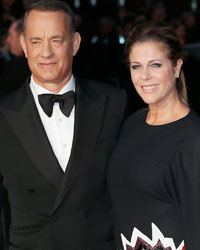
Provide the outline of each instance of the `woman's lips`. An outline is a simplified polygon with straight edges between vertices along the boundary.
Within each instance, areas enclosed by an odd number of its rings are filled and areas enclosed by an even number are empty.
[[[144,92],[151,92],[155,90],[158,86],[160,84],[153,84],[151,85],[142,85],[141,88],[142,88]]]

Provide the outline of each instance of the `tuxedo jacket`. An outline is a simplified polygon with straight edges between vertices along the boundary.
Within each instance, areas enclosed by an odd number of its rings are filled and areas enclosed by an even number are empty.
[[[0,99],[0,176],[1,184],[0,189],[4,188],[7,192],[11,218],[9,232],[9,250],[116,250],[113,242],[112,223],[112,206],[106,184],[106,176],[107,164],[113,147],[116,141],[121,124],[123,119],[126,101],[125,92],[103,84],[85,80],[76,79],[76,93],[75,116],[74,135],[71,154],[65,174],[62,170],[53,152],[39,116],[29,85],[29,80],[18,90]]]

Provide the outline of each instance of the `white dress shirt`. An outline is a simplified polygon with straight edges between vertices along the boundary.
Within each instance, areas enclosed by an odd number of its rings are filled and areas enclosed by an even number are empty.
[[[33,79],[33,77],[31,77],[30,87],[42,122],[48,138],[54,153],[60,165],[64,172],[65,172],[70,156],[71,152],[74,130],[74,119],[75,107],[73,107],[69,117],[65,116],[61,111],[59,107],[59,103],[55,103],[53,107],[53,112],[51,117],[48,117],[42,108],[38,100],[38,95],[50,93],[55,94],[37,84]],[[75,91],[75,83],[73,75],[67,84],[66,84],[58,94],[63,94],[71,90]]]

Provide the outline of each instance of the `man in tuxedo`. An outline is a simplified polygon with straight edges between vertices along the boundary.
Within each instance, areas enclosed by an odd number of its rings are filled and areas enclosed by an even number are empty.
[[[54,0],[46,0],[32,4],[26,14],[24,22],[24,33],[21,38],[22,46],[32,74],[30,79],[19,89],[0,99],[0,174],[1,186],[7,191],[11,217],[8,250],[115,250],[113,238],[112,207],[106,183],[106,174],[107,164],[118,134],[124,114],[126,97],[123,91],[106,85],[73,77],[72,70],[73,59],[79,48],[81,39],[79,33],[74,31],[73,13],[66,3]]]

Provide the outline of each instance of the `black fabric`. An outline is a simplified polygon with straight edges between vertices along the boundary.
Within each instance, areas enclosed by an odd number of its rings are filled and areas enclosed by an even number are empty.
[[[199,179],[200,175],[200,119],[198,115],[192,111],[185,117],[174,122],[162,125],[152,126],[146,123],[147,110],[141,110],[129,117],[125,122],[119,137],[119,140],[113,152],[110,163],[108,173],[108,179],[114,207],[116,230],[116,239],[119,249],[121,246],[121,232],[130,242],[133,229],[135,227],[150,239],[152,239],[152,223],[158,227],[164,237],[173,239],[177,249],[184,239],[186,250],[194,250],[199,249],[200,201],[200,183]]]
[[[42,94],[38,96],[39,102],[45,113],[50,117],[52,116],[53,106],[57,101],[59,104],[60,109],[65,116],[69,117],[70,114],[73,107],[75,103],[75,92],[73,91],[69,91],[62,95],[50,94]]]
[[[16,56],[6,63],[5,67],[3,71],[0,75],[0,96],[2,96],[8,94],[8,93],[21,87],[22,85],[31,74],[28,64],[27,59],[26,60],[25,56]]]
[[[112,205],[107,186],[106,175],[107,164],[114,144],[115,144],[124,114],[126,99],[125,92],[103,84],[81,79],[75,79],[76,94],[74,135],[70,159],[65,172],[61,171],[46,134],[43,126],[28,83],[16,91],[11,93],[7,96],[0,98],[0,146],[1,150],[0,159],[0,191],[2,186],[7,190],[11,212],[11,224],[9,230],[9,250],[22,250],[26,249],[33,250],[64,250],[68,249],[79,250],[91,249],[96,250],[116,250],[113,236]],[[0,205],[2,205],[2,199],[0,199]]]

